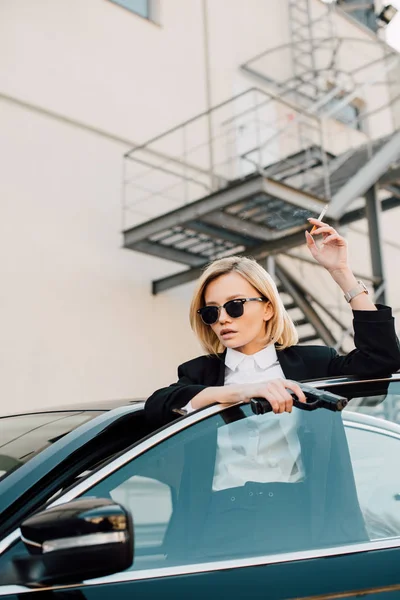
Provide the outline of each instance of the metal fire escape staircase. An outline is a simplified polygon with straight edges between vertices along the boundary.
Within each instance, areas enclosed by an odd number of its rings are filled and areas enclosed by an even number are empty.
[[[323,78],[314,61],[318,47],[329,54],[329,70],[333,67],[337,45],[334,39],[315,40],[314,28],[321,25],[322,16],[313,21],[308,0],[288,0],[291,20],[293,78],[280,84],[279,94],[253,88],[231,99],[128,152],[125,156],[123,214],[123,235],[125,248],[155,256],[184,266],[182,270],[152,282],[153,295],[197,279],[206,264],[213,259],[234,254],[250,255],[273,269],[276,282],[286,307],[299,328],[301,343],[320,341],[340,348],[348,327],[298,276],[298,261],[308,260],[300,255],[293,256],[293,249],[304,244],[304,234],[309,216],[317,216],[328,202],[333,223],[347,224],[366,216],[372,216],[377,208],[376,195],[368,200],[369,191],[379,183],[388,192],[380,205],[383,210],[400,205],[400,134],[391,134],[380,140],[369,141],[349,147],[338,155],[328,150],[324,138],[327,108],[333,114],[330,102],[337,94],[337,88],[324,89]],[[373,263],[374,272],[370,279],[376,289],[382,284],[383,276],[379,255]],[[364,196],[367,203],[348,211],[350,202]],[[351,101],[355,94],[346,91],[339,108]],[[254,72],[254,64],[248,70]]]
[[[268,178],[257,174],[251,175],[201,199],[124,231],[124,247],[185,265],[187,269],[152,282],[152,290],[155,294],[194,280],[199,276],[204,266],[213,258],[233,254],[250,255],[263,263],[268,257],[283,254],[304,243],[307,216],[316,216],[326,201],[315,196],[285,184],[284,177],[289,168],[287,163],[272,164],[269,168],[275,178]],[[293,273],[294,269],[287,269],[277,257],[275,264],[276,281],[286,307],[299,328],[301,342],[321,341],[334,346],[347,327],[310,292]],[[339,194],[349,180],[348,176],[362,165],[365,170],[369,170],[370,162],[364,162],[368,149],[362,148],[346,156],[346,161],[336,160],[337,168],[332,170],[331,186],[334,193]],[[394,194],[383,201],[383,210],[400,205],[400,173],[396,169],[385,174],[385,186]],[[364,208],[342,214],[340,222],[347,224],[365,216]],[[385,140],[376,143],[374,156],[389,143]],[[324,182],[320,180],[315,186],[315,192],[320,193]],[[290,171],[292,178],[295,170],[291,162]]]

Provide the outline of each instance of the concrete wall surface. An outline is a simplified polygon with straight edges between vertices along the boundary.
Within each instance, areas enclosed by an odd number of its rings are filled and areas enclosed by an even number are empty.
[[[0,308],[0,412],[116,398],[146,397],[152,390],[175,380],[177,365],[201,352],[188,324],[188,310],[193,284],[184,285],[157,296],[151,295],[151,281],[179,271],[180,265],[122,248],[121,222],[122,156],[127,150],[251,86],[269,87],[241,71],[240,65],[264,50],[289,43],[287,3],[280,0],[189,0],[158,0],[157,24],[104,0],[2,0],[0,4],[0,265],[1,281]],[[399,211],[383,218],[383,236],[389,243],[384,246],[391,302],[396,302],[400,292],[396,272]],[[362,222],[350,234],[353,261],[360,271],[371,272]],[[370,41],[372,37],[347,19],[336,17],[336,28],[347,36]],[[370,107],[378,106],[377,91],[366,98]],[[281,71],[290,76],[291,64],[282,62]],[[382,131],[388,128],[388,113],[381,120]],[[332,138],[344,127],[335,121]],[[380,50],[369,44],[368,50],[373,58]],[[324,7],[320,0],[314,0],[316,12]],[[210,63],[207,71],[206,49]]]

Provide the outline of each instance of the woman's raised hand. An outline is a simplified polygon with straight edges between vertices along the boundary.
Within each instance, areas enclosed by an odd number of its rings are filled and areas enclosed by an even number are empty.
[[[312,255],[319,264],[327,269],[331,274],[335,271],[342,271],[349,269],[347,247],[347,242],[333,227],[317,219],[311,218],[308,221],[316,228],[310,232],[306,231],[306,243]],[[314,237],[322,234],[322,242],[317,244]]]

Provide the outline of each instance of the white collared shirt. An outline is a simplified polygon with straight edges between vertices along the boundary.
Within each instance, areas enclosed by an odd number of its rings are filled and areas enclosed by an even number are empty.
[[[247,355],[234,349],[228,348],[226,353],[225,362],[225,376],[224,385],[236,383],[254,383],[260,381],[265,381],[278,378],[285,379],[284,374],[278,360],[275,345],[271,344],[260,351],[252,355]]]
[[[217,451],[212,490],[216,491],[244,485],[248,481],[265,483],[270,482],[284,482],[293,483],[302,479],[304,472],[301,459],[301,450],[297,432],[297,412],[285,413],[277,415],[252,416],[219,428],[217,438]],[[246,355],[231,348],[227,349],[225,360],[225,385],[240,383],[255,383],[285,377],[278,360],[275,346],[272,344],[252,355]],[[193,410],[190,401],[185,408],[189,413]]]

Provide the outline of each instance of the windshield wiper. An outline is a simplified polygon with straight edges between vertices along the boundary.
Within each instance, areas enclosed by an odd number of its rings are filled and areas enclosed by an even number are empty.
[[[317,389],[311,386],[304,384],[299,384],[300,389],[301,388],[307,399],[307,403],[300,402],[295,394],[291,394],[293,398],[293,405],[300,410],[311,411],[321,408],[336,412],[342,411],[348,403],[348,399],[342,396],[337,395],[325,390]],[[253,412],[258,415],[267,413],[272,411],[272,407],[268,400],[261,398],[254,398],[249,401]]]

